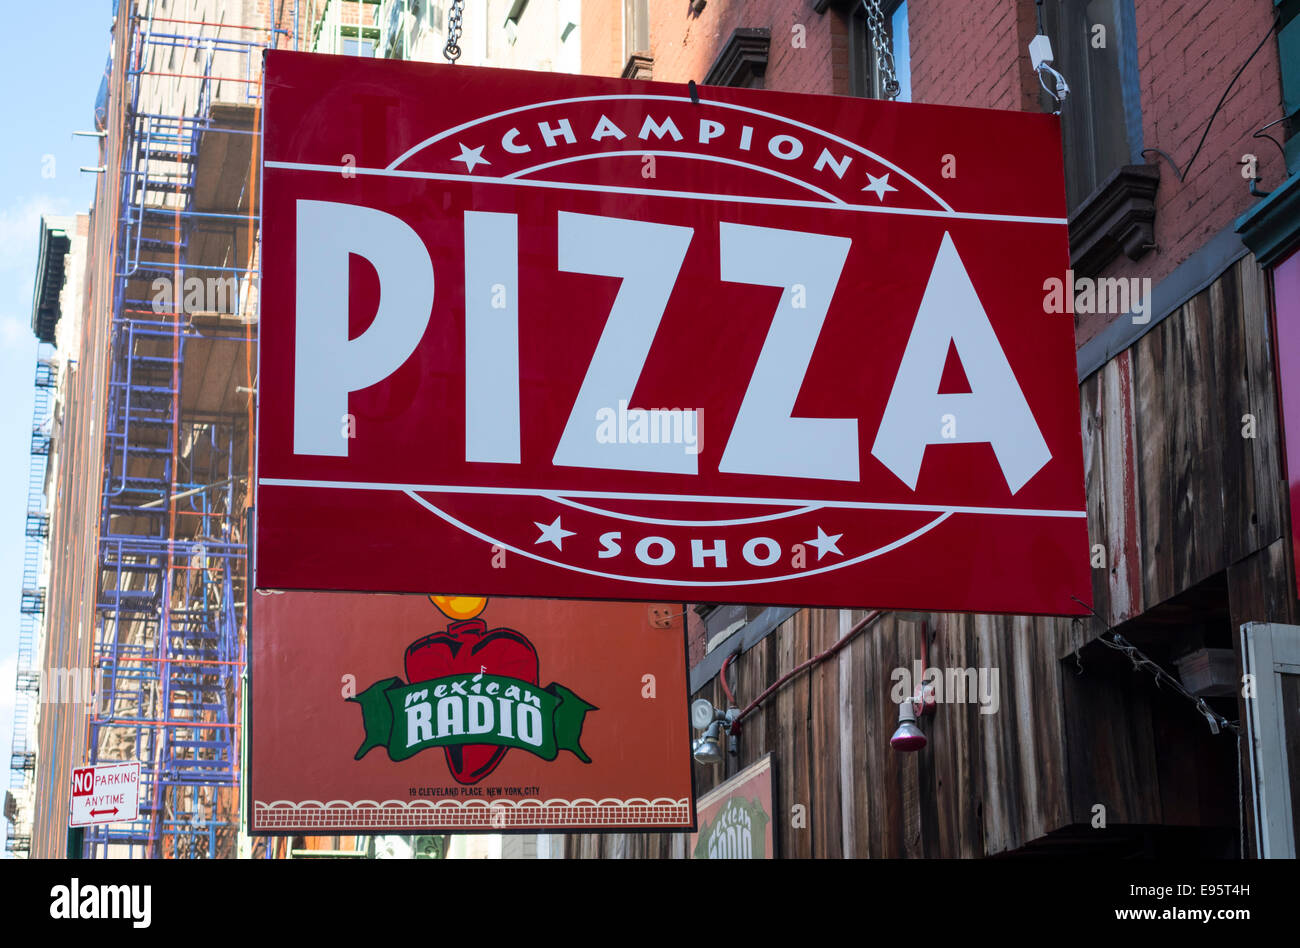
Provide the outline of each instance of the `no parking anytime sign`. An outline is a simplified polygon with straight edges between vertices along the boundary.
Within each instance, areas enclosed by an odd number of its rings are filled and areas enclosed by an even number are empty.
[[[129,822],[138,819],[139,805],[140,766],[138,762],[99,764],[73,770],[70,821],[70,826],[75,827],[104,823]]]
[[[696,100],[680,85],[271,51],[266,68],[256,570],[257,587],[888,607],[1052,614],[1086,614],[1091,599],[1072,317],[1046,312],[1044,281],[1065,276],[1068,248],[1058,120],[1051,116],[704,87]]]

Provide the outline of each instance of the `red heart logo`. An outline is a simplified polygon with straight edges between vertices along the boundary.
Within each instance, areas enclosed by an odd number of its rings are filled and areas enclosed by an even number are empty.
[[[529,640],[514,630],[503,628],[487,630],[486,622],[479,618],[452,623],[446,628],[413,642],[405,652],[405,669],[408,683],[412,683],[456,675],[486,674],[518,679],[537,686],[539,682],[539,662],[537,652]],[[482,743],[443,747],[451,775],[461,784],[478,783],[497,767],[510,748]]]

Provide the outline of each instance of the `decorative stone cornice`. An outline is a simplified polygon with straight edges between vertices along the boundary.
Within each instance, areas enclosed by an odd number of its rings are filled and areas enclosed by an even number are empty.
[[[1121,165],[1071,215],[1069,226],[1071,265],[1077,276],[1094,276],[1122,253],[1136,261],[1154,246],[1155,197],[1160,177],[1159,165]]]
[[[736,86],[745,84],[752,78],[764,77],[769,56],[771,34],[769,28],[736,28],[732,33],[702,82],[703,85],[724,86]]]
[[[642,53],[631,54],[621,73],[621,78],[650,80],[652,76],[653,59],[650,55]]]

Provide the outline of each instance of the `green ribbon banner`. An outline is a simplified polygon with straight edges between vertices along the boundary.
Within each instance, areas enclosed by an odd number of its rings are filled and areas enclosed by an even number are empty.
[[[551,762],[561,750],[568,750],[585,763],[592,762],[579,744],[586,713],[597,708],[555,682],[544,688],[510,677],[477,674],[453,676],[407,684],[395,677],[377,682],[348,700],[361,705],[365,738],[354,759],[359,760],[375,747],[385,747],[391,760],[403,761],[428,748],[453,745],[486,744],[518,748]]]

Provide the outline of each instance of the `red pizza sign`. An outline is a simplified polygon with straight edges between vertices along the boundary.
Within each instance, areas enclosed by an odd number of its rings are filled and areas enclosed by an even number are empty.
[[[1060,614],[1084,613],[1091,601],[1072,319],[1044,311],[1044,282],[1065,272],[1068,257],[1058,121],[1048,116],[713,88],[692,95],[678,85],[271,52],[267,64],[257,506],[258,587],[785,603]]]

